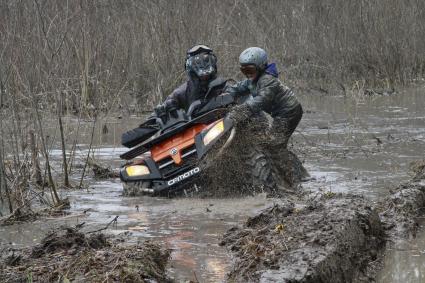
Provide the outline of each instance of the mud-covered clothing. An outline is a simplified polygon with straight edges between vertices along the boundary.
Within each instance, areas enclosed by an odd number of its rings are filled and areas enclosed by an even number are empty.
[[[227,81],[220,77],[218,77],[205,83],[197,79],[191,78],[186,82],[181,85],[172,92],[166,99],[164,103],[168,109],[183,109],[187,111],[189,107],[194,101],[199,100],[205,100],[212,97],[216,96],[222,93],[226,85]]]
[[[226,90],[236,98],[245,95],[252,94],[244,103],[235,107],[230,114],[230,117],[237,123],[244,121],[263,110],[275,118],[272,126],[272,133],[276,136],[280,135],[276,142],[286,147],[289,138],[292,134],[300,121],[302,117],[303,111],[301,106],[291,89],[285,86],[278,78],[278,74],[274,64],[269,64],[265,71],[256,81],[246,80],[237,83],[236,85],[228,87]]]
[[[240,82],[226,90],[236,98],[245,95],[252,94],[244,103],[233,108],[229,116],[236,124],[245,123],[248,128],[256,131],[258,118],[263,110],[273,117],[272,126],[269,133],[264,133],[264,126],[260,125],[259,133],[252,140],[253,144],[261,147],[268,156],[274,169],[283,179],[288,186],[293,187],[296,182],[290,163],[291,157],[290,153],[287,148],[289,139],[299,123],[302,117],[303,111],[301,106],[294,94],[288,87],[284,86],[278,78],[277,70],[274,65],[269,65],[265,72],[256,81],[246,80]]]
[[[301,120],[303,113],[301,105],[298,105],[291,114],[292,115],[284,117],[280,116],[274,117],[274,118],[271,131],[273,135],[278,136],[280,136],[282,140],[281,141],[286,146],[290,137],[293,133]]]
[[[291,89],[287,87],[277,78],[278,74],[274,64],[270,64],[263,74],[255,81],[249,80],[247,79],[227,88],[226,91],[233,95],[235,97],[251,94],[251,96],[245,103],[254,114],[262,110],[268,113],[273,117],[290,117],[296,115],[299,110],[300,103],[299,103]]]

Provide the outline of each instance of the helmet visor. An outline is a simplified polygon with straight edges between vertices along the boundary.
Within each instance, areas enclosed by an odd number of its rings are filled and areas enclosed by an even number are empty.
[[[246,77],[250,78],[255,77],[257,73],[257,69],[255,65],[242,65],[240,68],[241,71]]]
[[[188,56],[192,56],[202,52],[210,53],[214,51],[206,45],[195,45],[187,51]]]
[[[200,78],[210,77],[216,70],[216,57],[211,54],[206,53],[203,53],[193,56],[188,59],[188,64],[191,71],[192,71]]]

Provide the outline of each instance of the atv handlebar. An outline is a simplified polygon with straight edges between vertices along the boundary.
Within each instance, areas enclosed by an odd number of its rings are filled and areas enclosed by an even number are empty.
[[[193,102],[190,106],[187,112],[187,116],[191,117],[194,111],[201,105],[202,105],[202,102],[199,100],[197,100]]]

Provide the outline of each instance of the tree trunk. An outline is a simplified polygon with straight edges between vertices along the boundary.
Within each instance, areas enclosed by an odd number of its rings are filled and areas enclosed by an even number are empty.
[[[8,203],[10,213],[13,213],[13,207],[9,190],[6,177],[6,173],[4,165],[4,149],[3,136],[4,138],[3,129],[3,101],[5,90],[1,75],[0,76],[0,130],[0,194],[5,193]]]
[[[3,143],[1,139],[0,144],[0,195],[3,191],[5,193],[8,203],[10,213],[13,213],[13,207],[12,203],[9,189],[7,183],[6,175],[5,171],[3,153]],[[2,135],[3,128],[0,129],[0,134]],[[0,126],[2,127],[2,122]]]
[[[60,199],[56,189],[55,183],[54,183],[52,175],[51,170],[49,159],[49,154],[48,154],[46,145],[43,132],[43,128],[41,122],[40,114],[38,110],[38,103],[34,94],[32,92],[31,95],[33,100],[33,104],[37,121],[38,129],[40,133],[40,137],[44,156],[45,156],[47,170],[49,183],[53,197],[53,199],[56,204],[60,204]]]
[[[93,122],[91,137],[90,143],[89,147],[88,152],[84,166],[82,174],[80,181],[79,188],[80,190],[82,187],[84,178],[87,166],[89,162],[90,154],[92,147],[94,136],[96,121],[96,115]]]
[[[43,184],[43,179],[41,173],[40,164],[38,156],[38,149],[36,143],[35,135],[33,130],[32,129],[29,133],[30,137],[31,156],[32,162],[32,172],[31,177],[32,179],[35,183],[36,184],[40,186]]]
[[[64,180],[64,186],[66,187],[70,187],[69,179],[68,174],[68,170],[66,152],[65,142],[64,133],[62,119],[60,114],[59,113],[58,118],[59,122],[61,139],[62,149],[63,164]]]

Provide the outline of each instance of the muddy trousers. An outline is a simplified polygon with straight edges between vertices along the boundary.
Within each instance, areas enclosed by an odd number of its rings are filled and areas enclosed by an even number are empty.
[[[274,117],[273,123],[271,129],[271,136],[273,137],[265,150],[268,154],[273,166],[277,172],[277,173],[285,182],[285,183],[291,187],[298,183],[302,177],[303,173],[298,171],[305,171],[301,163],[295,155],[287,149],[289,139],[298,125],[304,113],[300,104],[293,112],[291,115]]]
[[[301,105],[298,105],[291,114],[283,116],[277,116],[273,117],[273,122],[271,130],[271,134],[276,138],[273,141],[273,146],[275,147],[279,146],[286,149],[289,139],[295,130],[302,118],[303,112]]]

